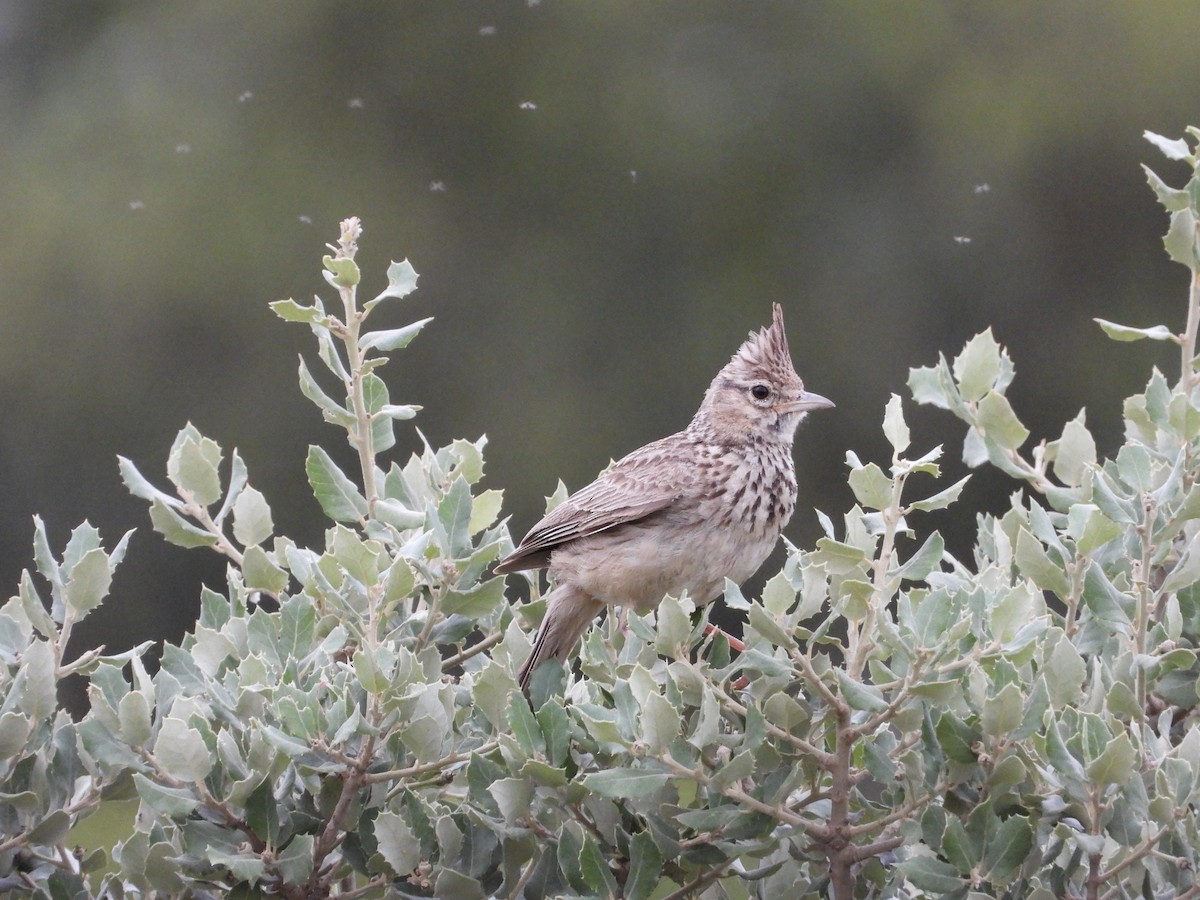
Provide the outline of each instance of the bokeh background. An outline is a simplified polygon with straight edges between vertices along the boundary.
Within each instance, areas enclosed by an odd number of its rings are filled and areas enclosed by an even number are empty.
[[[797,444],[803,499],[788,536],[809,543],[819,534],[813,506],[839,517],[854,501],[844,481],[846,450],[886,462],[879,422],[889,393],[904,394],[908,367],[929,364],[989,325],[1012,352],[1019,373],[1009,396],[1037,439],[1054,438],[1083,405],[1105,451],[1119,442],[1121,398],[1143,387],[1151,364],[1178,374],[1171,345],[1110,343],[1090,318],[1181,327],[1187,276],[1160,248],[1166,221],[1138,167],[1146,161],[1177,184],[1185,174],[1141,138],[1145,128],[1174,137],[1200,120],[1200,58],[1192,3],[686,2],[131,2],[0,0],[0,582],[7,597],[31,558],[32,514],[41,513],[57,548],[85,517],[113,544],[126,529],[138,527],[109,604],[77,631],[78,647],[178,636],[193,621],[201,581],[220,588],[225,567],[216,555],[166,547],[117,476],[118,452],[165,486],[165,453],[186,420],[244,456],[282,531],[317,545],[323,524],[302,472],[309,442],[351,453],[296,389],[297,353],[311,353],[310,332],[275,319],[268,301],[331,294],[318,271],[321,251],[345,215],[362,217],[365,297],[382,288],[388,259],[408,257],[421,274],[419,291],[380,315],[393,325],[431,314],[437,320],[383,371],[395,401],[425,405],[416,423],[434,444],[488,434],[488,486],[504,488],[516,536],[534,522],[559,477],[577,489],[613,457],[686,425],[713,374],[780,301],[800,374],[839,406],[813,416]],[[1014,484],[984,471],[966,489],[963,511],[929,519],[968,553],[974,509],[1003,510]],[[908,407],[918,449],[946,442],[948,478],[960,475],[961,430],[948,414]],[[407,430],[397,452],[418,446]]]

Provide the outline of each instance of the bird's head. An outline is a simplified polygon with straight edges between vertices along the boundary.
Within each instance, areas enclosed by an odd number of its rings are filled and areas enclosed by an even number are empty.
[[[810,411],[834,406],[833,402],[820,395],[806,390],[792,363],[784,329],[782,307],[774,303],[772,325],[752,333],[712,382],[693,423],[693,427],[703,427],[722,443],[742,443],[756,438],[790,445],[799,424]]]

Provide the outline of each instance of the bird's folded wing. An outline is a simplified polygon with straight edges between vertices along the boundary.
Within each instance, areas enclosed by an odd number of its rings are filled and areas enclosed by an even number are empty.
[[[652,444],[623,459],[601,474],[594,482],[568,498],[533,527],[516,550],[497,565],[494,571],[499,574],[547,565],[549,552],[561,544],[643,518],[669,505],[683,494],[680,482],[664,483],[660,456],[645,452],[655,448]]]

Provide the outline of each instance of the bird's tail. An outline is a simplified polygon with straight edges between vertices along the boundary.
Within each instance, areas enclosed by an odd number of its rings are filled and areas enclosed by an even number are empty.
[[[561,584],[547,596],[547,613],[540,626],[530,655],[520,670],[518,681],[523,692],[527,694],[532,673],[539,664],[548,660],[562,661],[568,656],[578,640],[598,613],[604,608],[604,604],[569,584]]]

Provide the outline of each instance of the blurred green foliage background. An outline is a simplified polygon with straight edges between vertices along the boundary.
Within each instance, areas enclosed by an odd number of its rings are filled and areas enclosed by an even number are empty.
[[[315,545],[324,527],[302,472],[306,445],[337,438],[295,388],[296,358],[310,336],[275,319],[268,301],[324,293],[318,258],[345,215],[363,217],[364,297],[382,288],[388,259],[408,257],[421,274],[420,290],[389,315],[438,318],[384,374],[394,401],[424,404],[417,424],[433,443],[489,435],[488,487],[503,487],[517,533],[531,525],[559,477],[577,489],[613,457],[686,425],[712,376],[777,300],[785,306],[795,363],[811,388],[837,401],[799,435],[802,504],[788,535],[813,540],[816,506],[836,516],[854,501],[844,482],[846,449],[884,463],[888,452],[878,426],[887,396],[903,390],[909,366],[927,364],[990,324],[1018,363],[1011,399],[1036,439],[1052,438],[1085,403],[1103,454],[1117,445],[1120,398],[1142,386],[1151,362],[1175,372],[1172,345],[1110,343],[1090,318],[1181,327],[1186,276],[1160,249],[1166,222],[1137,166],[1143,159],[1174,175],[1140,134],[1145,128],[1174,137],[1200,120],[1195,7],[1188,3],[714,2],[242,2],[166,3],[6,0],[0,4],[0,582],[12,589],[30,557],[32,513],[42,513],[57,546],[86,517],[113,543],[126,528],[139,527],[109,604],[77,640],[118,650],[147,637],[178,636],[194,617],[200,579],[219,588],[224,568],[216,555],[174,550],[151,534],[143,503],[125,494],[114,458],[122,452],[147,473],[163,472],[169,443],[186,420],[244,456],[282,531]],[[967,487],[955,551],[969,553],[973,509],[1003,510],[1008,483],[984,473]],[[953,476],[962,442],[950,416],[910,411],[917,441],[945,440]]]

